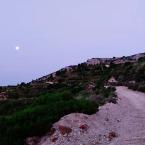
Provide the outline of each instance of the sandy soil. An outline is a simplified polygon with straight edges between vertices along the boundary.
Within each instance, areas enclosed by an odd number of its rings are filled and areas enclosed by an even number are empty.
[[[89,116],[84,114],[80,114],[76,113],[68,115],[62,118],[59,122],[55,123],[53,127],[55,128],[55,130],[51,136],[45,135],[40,141],[38,145],[145,145],[145,94],[143,93],[137,92],[130,90],[125,87],[117,87],[116,94],[117,92],[118,98],[118,104],[115,104],[109,103],[105,105],[100,108],[100,111],[93,115]],[[66,132],[62,132],[62,129],[65,129]],[[63,127],[67,127],[68,128],[63,128]]]
[[[119,113],[115,115],[118,119],[120,119],[120,123],[115,123],[115,128],[114,128],[118,134],[118,137],[109,144],[110,145],[145,145],[145,94],[143,93],[137,92],[130,90],[125,87],[117,87],[117,94],[119,98],[118,105],[118,110],[115,109],[116,114],[117,112]],[[114,115],[112,113],[113,117]],[[110,114],[111,115],[111,111]],[[113,125],[113,122],[112,123]]]

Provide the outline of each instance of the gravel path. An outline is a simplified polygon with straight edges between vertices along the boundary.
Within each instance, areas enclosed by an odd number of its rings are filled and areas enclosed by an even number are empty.
[[[118,104],[115,104],[109,103],[105,105],[100,108],[100,111],[93,115],[89,116],[84,114],[74,113],[66,116],[62,118],[59,122],[55,123],[53,127],[55,128],[55,130],[51,136],[47,136],[47,135],[40,140],[39,145],[145,145],[145,94],[143,93],[137,92],[130,90],[125,87],[117,87],[116,94],[117,92],[118,98]]]
[[[115,124],[115,127],[118,134],[119,136],[109,145],[145,145],[145,94],[143,93],[137,92],[130,90],[125,87],[117,87],[117,94],[119,98],[119,103],[118,105],[120,109],[120,113],[118,109],[118,115],[117,117],[122,121],[118,124]],[[110,113],[111,115],[111,112]]]

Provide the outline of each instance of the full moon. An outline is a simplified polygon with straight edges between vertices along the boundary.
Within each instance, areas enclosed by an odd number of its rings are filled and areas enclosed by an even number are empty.
[[[20,50],[20,48],[21,47],[17,46],[15,48],[16,51]]]

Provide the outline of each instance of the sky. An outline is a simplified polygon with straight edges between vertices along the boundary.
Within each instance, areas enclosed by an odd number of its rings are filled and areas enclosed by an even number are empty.
[[[90,58],[99,57],[107,57],[131,55],[136,53],[145,52],[145,0],[0,0],[0,85],[13,85],[22,82],[27,82],[48,74],[66,66],[80,63],[85,61]]]

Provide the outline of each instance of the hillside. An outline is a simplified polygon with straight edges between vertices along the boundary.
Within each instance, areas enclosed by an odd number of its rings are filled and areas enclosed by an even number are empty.
[[[112,75],[115,75],[120,82],[124,81],[125,80],[120,80],[123,76],[126,72],[127,74],[130,73],[126,71],[132,71],[130,70],[135,71],[136,67],[139,69],[138,72],[134,72],[134,75],[139,75],[136,73],[140,73],[141,70],[144,66],[144,62],[143,58],[145,57],[145,53],[141,53],[134,55],[125,57],[125,56],[118,58],[114,57],[112,58],[94,58],[90,59],[85,62],[75,66],[69,66],[62,69],[58,71],[48,75],[40,78],[29,83],[23,83],[19,84],[16,86],[12,86],[0,87],[0,100],[4,100],[17,98],[32,98],[46,92],[50,92],[56,89],[60,89],[64,87],[67,87],[75,90],[76,88],[76,84],[80,84],[77,86],[79,90],[80,89],[85,87],[91,83],[96,83],[97,80],[98,82],[100,78],[103,78],[105,82]],[[115,71],[121,71],[120,74],[113,74],[114,67],[115,67]],[[130,77],[130,81],[132,81],[137,79],[133,77],[132,80]],[[124,73],[120,67],[123,67],[124,72],[126,70]],[[141,61],[142,60],[142,65],[140,61]]]
[[[88,59],[86,63],[89,64],[93,65],[100,64],[105,64],[108,65],[106,64],[110,65],[111,63],[116,64],[122,64],[128,62],[132,63],[136,62],[139,58],[145,57],[145,53],[141,53],[137,54],[129,56],[118,57],[108,58],[96,58]]]
[[[1,145],[24,145],[27,137],[35,136],[40,137],[49,132],[51,133],[52,125],[56,122],[62,117],[71,113],[80,112],[78,113],[93,114],[100,109],[99,107],[109,102],[116,103],[117,98],[116,97],[114,85],[123,85],[127,86],[132,89],[137,90],[144,92],[145,90],[145,54],[144,53],[131,56],[118,58],[97,58],[91,59],[86,62],[73,66],[66,67],[58,71],[28,83],[22,83],[15,86],[10,86],[0,87],[0,141]]]

